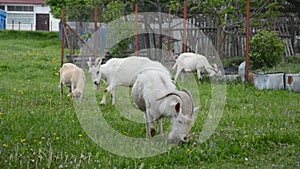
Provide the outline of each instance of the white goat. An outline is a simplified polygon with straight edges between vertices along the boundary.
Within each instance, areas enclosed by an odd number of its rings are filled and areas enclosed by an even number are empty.
[[[107,87],[104,91],[104,93],[100,104],[106,104],[106,96],[109,91],[112,95],[112,105],[116,104],[115,103],[115,86],[132,86],[136,79],[136,75],[140,72],[146,69],[151,68],[156,68],[164,70],[167,70],[160,62],[153,61],[146,57],[132,56],[125,58],[113,58],[107,61],[105,64],[101,65],[101,61],[97,60],[95,61],[96,65],[92,65],[91,61],[88,62],[89,70],[91,74],[93,82],[98,86],[100,85],[100,79],[103,79],[107,83]]]
[[[194,113],[199,109],[197,108],[194,109],[193,100],[191,95],[187,90],[178,91],[172,80],[170,75],[167,71],[161,70],[155,69],[157,70],[148,70],[143,72],[138,75],[137,79],[134,84],[132,90],[132,96],[135,103],[141,111],[142,110],[145,114],[146,128],[146,132],[148,137],[154,137],[155,133],[154,124],[155,119],[158,123],[158,130],[161,135],[163,133],[162,124],[162,118],[167,117],[171,119],[172,128],[168,136],[168,141],[172,143],[183,142],[188,142],[188,134],[190,129],[193,125],[194,119]]]
[[[183,80],[184,76],[183,73],[186,72],[197,72],[197,76],[200,81],[202,80],[202,74],[204,71],[208,72],[209,76],[214,76],[216,75],[221,76],[221,72],[218,69],[216,64],[215,63],[212,67],[209,63],[206,57],[202,55],[193,53],[183,53],[179,55],[179,56],[176,60],[176,62],[173,67],[172,69],[175,69],[177,65],[177,69],[175,77],[175,81],[177,80],[178,76],[182,73],[181,79],[182,78]]]
[[[254,73],[249,71],[248,74],[248,75],[247,77],[246,75],[245,69],[246,63],[245,61],[241,63],[238,68],[238,74],[242,81],[243,82],[245,82],[247,80],[249,83],[253,84],[254,82]],[[246,80],[246,77],[248,78]]]
[[[69,96],[73,96],[71,97],[74,98],[80,101],[81,101],[83,93],[85,82],[86,78],[85,77],[84,71],[82,69],[71,63],[65,63],[60,70],[60,87],[62,88],[64,84],[70,88],[70,92]]]
[[[238,74],[242,81],[243,83],[246,79],[245,72],[245,68],[246,62],[245,61],[241,63],[238,68]]]

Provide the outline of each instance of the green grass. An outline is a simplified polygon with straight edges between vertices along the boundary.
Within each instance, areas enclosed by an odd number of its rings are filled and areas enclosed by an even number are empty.
[[[231,83],[227,85],[226,102],[222,118],[214,134],[205,142],[201,144],[197,142],[197,137],[192,137],[188,143],[177,145],[167,152],[153,157],[141,158],[131,158],[118,156],[103,149],[91,140],[80,124],[72,101],[65,95],[64,100],[59,100],[59,76],[58,72],[60,65],[60,42],[58,38],[58,33],[38,32],[0,31],[0,168],[115,168],[138,168],[142,165],[146,168],[300,168],[300,94],[281,90],[266,90],[260,91],[247,84],[237,83]],[[113,128],[122,134],[133,137],[145,137],[145,125],[126,120],[117,109],[109,104],[101,107],[104,117]],[[200,133],[210,108],[211,94],[211,87],[209,82],[205,82],[199,86],[201,109],[191,133],[196,135]],[[97,93],[97,102],[101,100],[101,93]],[[165,128],[170,123],[165,120]],[[126,88],[124,92],[130,92]]]

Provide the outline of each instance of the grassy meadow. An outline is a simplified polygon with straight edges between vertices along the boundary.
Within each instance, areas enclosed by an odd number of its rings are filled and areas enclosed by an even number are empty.
[[[59,75],[61,47],[57,32],[0,31],[0,168],[116,168],[120,169],[126,168],[130,169],[137,168],[292,168],[300,168],[300,94],[282,90],[258,90],[251,85],[237,82],[228,83],[226,87],[226,102],[221,120],[212,136],[205,142],[199,143],[196,136],[201,132],[205,120],[210,109],[211,95],[211,84],[207,81],[199,85],[199,92],[201,108],[191,132],[196,137],[191,137],[188,143],[175,145],[167,152],[153,157],[133,158],[119,156],[103,149],[91,139],[82,127],[79,121],[72,100],[65,95],[63,100],[60,100]],[[108,104],[104,106],[98,106],[102,111],[105,119],[115,130],[124,135],[132,137],[145,137],[145,124],[130,121],[120,114],[118,107]],[[100,102],[102,92],[96,92],[97,102]],[[170,122],[166,119],[164,127]],[[123,100],[116,100],[120,103]],[[116,145],[116,149],[121,148]]]

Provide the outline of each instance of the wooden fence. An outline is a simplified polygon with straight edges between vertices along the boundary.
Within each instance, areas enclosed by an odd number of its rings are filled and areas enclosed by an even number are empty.
[[[300,41],[295,37],[300,36],[300,22],[294,18],[294,22],[286,22],[290,19],[282,18],[277,20],[272,26],[268,26],[252,27],[250,28],[251,36],[252,36],[258,32],[258,30],[263,29],[278,31],[280,36],[282,40],[285,44],[285,49],[284,56],[292,56],[296,55],[295,50],[297,41]],[[245,27],[235,26],[234,27],[226,28],[225,31],[222,42],[223,42],[223,57],[245,56],[246,40],[245,31]],[[204,44],[204,46],[207,46],[201,37],[196,36],[200,34],[199,31],[206,35],[216,49],[219,50],[217,44],[217,28],[214,23],[213,26],[208,26],[208,22],[204,23],[196,23],[192,20],[188,21],[198,26],[194,27],[187,27],[187,35],[188,39],[187,44],[191,51],[198,51],[196,44]],[[182,36],[183,33],[183,29],[175,29],[171,31],[179,31]],[[300,49],[296,49],[299,51]]]

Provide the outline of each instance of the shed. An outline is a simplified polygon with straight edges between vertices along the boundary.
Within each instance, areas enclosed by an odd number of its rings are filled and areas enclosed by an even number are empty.
[[[54,19],[50,12],[50,7],[46,5],[45,0],[0,0],[0,9],[4,10],[6,13],[6,22],[5,24],[6,28],[4,29],[15,30],[41,30],[58,31],[58,25],[59,19]]]
[[[6,28],[6,12],[5,11],[0,9],[0,30],[2,30]]]

